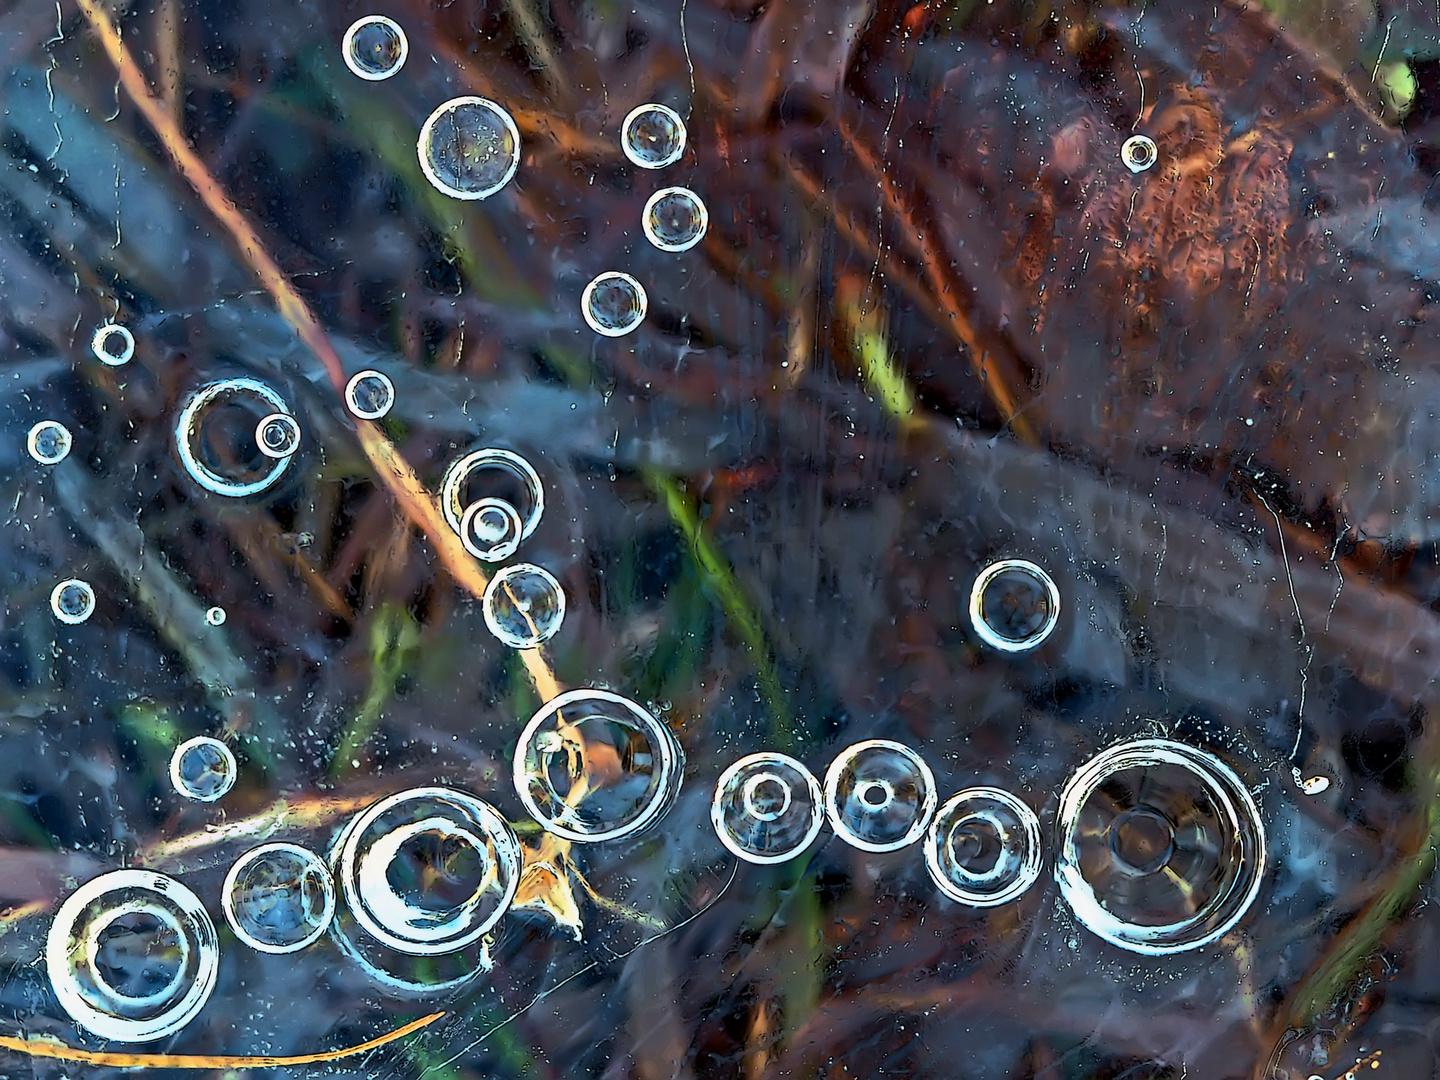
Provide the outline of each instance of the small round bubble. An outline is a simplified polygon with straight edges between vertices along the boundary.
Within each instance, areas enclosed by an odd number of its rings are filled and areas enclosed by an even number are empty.
[[[666,105],[649,103],[634,108],[626,117],[622,125],[621,140],[623,152],[632,163],[642,168],[659,169],[672,164],[682,156],[686,145],[686,127],[680,115]]]
[[[57,584],[51,592],[50,605],[55,618],[66,624],[79,624],[89,619],[95,610],[96,600],[94,589],[89,583],[79,579],[68,579]]]
[[[479,501],[489,498],[500,499],[510,504],[519,514],[523,523],[522,539],[528,538],[536,530],[544,511],[544,490],[538,474],[528,460],[514,451],[491,447],[468,452],[448,466],[442,483],[440,505],[445,518],[457,535],[465,536],[462,519],[467,509]]]
[[[1037,564],[1023,559],[1004,559],[986,566],[977,577],[971,591],[969,612],[973,630],[986,644],[1000,651],[1018,653],[1038,648],[1051,634],[1057,625],[1060,609],[1060,593],[1052,577]]]
[[[225,879],[221,902],[227,920],[238,939],[258,951],[277,954],[298,951],[315,942],[329,926],[335,911],[335,890],[330,870],[317,854],[291,843],[269,843],[246,852],[232,866]]]
[[[526,563],[517,563],[503,569],[492,578],[482,597],[483,614],[488,628],[504,644],[517,649],[535,648],[555,634],[563,623],[566,606],[564,591],[554,576],[542,567]]]
[[[91,349],[94,356],[103,363],[112,366],[120,366],[129,362],[133,357],[135,349],[135,340],[131,331],[123,325],[108,323],[98,328],[92,336]]]
[[[800,855],[817,837],[823,822],[822,794],[818,780],[802,763],[784,754],[766,751],[742,758],[723,771],[717,783],[711,807],[711,821],[722,844],[739,858],[758,864],[785,862]]]
[[[345,400],[352,414],[361,419],[370,420],[380,419],[389,413],[395,402],[395,389],[390,377],[376,370],[366,370],[356,373],[348,382],[345,391]]]
[[[368,81],[377,81],[390,78],[402,68],[408,55],[408,41],[402,28],[390,18],[378,15],[369,15],[356,20],[347,30],[342,40],[342,54],[345,64],[353,74]]]
[[[495,498],[484,498],[469,506],[462,517],[460,534],[462,542],[468,551],[477,558],[489,562],[501,562],[513,555],[519,546],[523,535],[523,523],[517,510],[506,500]]]
[[[838,754],[826,772],[824,791],[826,815],[833,830],[842,840],[863,850],[878,852],[897,850],[918,840],[930,822],[938,802],[935,781],[930,768],[914,750],[892,740],[874,739],[854,744]]]
[[[208,608],[205,614],[205,620],[208,625],[217,627],[224,624],[227,618],[227,614],[224,608],[219,606],[213,606]]]
[[[255,435],[257,445],[262,454],[273,459],[285,458],[295,453],[299,446],[301,435],[301,431],[297,420],[293,416],[276,412],[262,418],[256,426]]]
[[[43,465],[54,465],[63,460],[70,452],[73,442],[71,433],[63,424],[53,420],[46,420],[35,424],[29,431],[27,438],[27,449],[33,459]]]
[[[698,195],[685,187],[671,187],[655,192],[646,203],[642,218],[642,226],[647,239],[658,249],[671,252],[682,252],[696,246],[704,236],[708,227],[708,211]]]
[[[201,802],[217,802],[234,786],[238,773],[238,766],[233,753],[226,744],[214,738],[202,736],[190,739],[176,748],[170,762],[170,776],[173,787],[182,797]]]
[[[443,103],[427,118],[420,132],[417,149],[420,164],[427,179],[442,193],[457,199],[474,200],[487,198],[502,189],[514,175],[520,161],[520,137],[512,117],[495,102],[476,96],[462,96]]]
[[[648,299],[644,289],[633,276],[617,271],[609,271],[599,275],[587,285],[582,295],[581,306],[583,317],[592,330],[607,337],[619,337],[634,331],[644,319],[648,308]]]
[[[1038,819],[1031,808],[1009,793],[996,788],[976,787],[958,792],[941,807],[926,833],[925,852],[928,871],[941,891],[958,902],[976,907],[999,906],[1020,897],[1037,879],[1041,869],[1041,837]]]
[[[250,377],[236,377],[205,384],[190,395],[177,419],[175,431],[177,453],[186,472],[206,490],[228,497],[246,497],[266,490],[278,482],[295,456],[284,452],[277,457],[263,451],[261,428],[274,421],[276,413],[293,419],[293,414],[279,393],[264,383]]]
[[[1127,168],[1133,173],[1141,173],[1151,168],[1158,159],[1158,147],[1152,139],[1144,135],[1132,135],[1122,144],[1121,157]]]

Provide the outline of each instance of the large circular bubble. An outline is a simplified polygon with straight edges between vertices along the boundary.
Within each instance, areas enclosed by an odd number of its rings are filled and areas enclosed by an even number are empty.
[[[661,250],[671,252],[683,252],[697,245],[708,230],[708,211],[704,203],[696,193],[685,187],[668,187],[655,192],[646,203],[642,216],[642,230],[652,245]]]
[[[516,552],[523,538],[524,525],[517,510],[506,500],[495,498],[482,498],[471,504],[462,516],[460,536],[464,547],[475,557],[488,562],[502,562]]]
[[[935,811],[938,799],[933,774],[922,758],[910,748],[890,740],[874,739],[856,743],[841,752],[827,770],[824,789],[826,813],[834,832],[845,842],[864,850],[878,852],[897,850],[919,840]]]
[[[390,78],[402,68],[408,56],[408,41],[401,26],[390,18],[379,15],[369,15],[356,20],[347,30],[342,40],[342,57],[349,70],[359,78],[369,81],[377,81]]]
[[[37,462],[44,465],[55,465],[70,454],[73,442],[71,433],[63,424],[53,420],[45,420],[35,424],[30,430],[27,437],[27,449],[31,457]]]
[[[133,357],[135,349],[135,340],[131,331],[125,326],[114,323],[106,323],[99,327],[92,336],[91,345],[92,354],[100,361],[110,366],[122,366],[128,363]]]
[[[237,377],[211,382],[195,391],[182,409],[175,428],[177,451],[185,471],[206,490],[229,497],[244,497],[267,490],[279,480],[293,458],[293,452],[277,457],[266,456],[257,442],[257,426],[277,414],[293,418],[292,411],[277,391],[250,377]]]
[[[593,331],[606,337],[619,337],[634,331],[644,319],[648,308],[648,298],[642,285],[631,275],[617,271],[608,271],[596,276],[586,287],[582,295],[581,306],[583,318]]]
[[[999,906],[1017,898],[1037,880],[1041,866],[1041,838],[1038,820],[1032,809],[1010,793],[991,787],[973,787],[955,794],[941,807],[927,831],[925,849],[927,868],[940,890],[958,902],[977,907]]]
[[[348,380],[344,395],[347,406],[355,417],[367,420],[377,420],[388,414],[395,402],[396,394],[393,382],[385,373],[368,368],[357,373]]]
[[[176,880],[145,870],[118,870],[93,879],[72,893],[58,910],[46,935],[45,964],[58,1002],[75,1022],[101,1038],[129,1043],[159,1040],[179,1031],[202,1010],[216,983],[219,949],[215,929],[201,901]]]
[[[667,727],[639,705],[617,694],[597,689],[578,689],[559,695],[540,709],[524,728],[517,745],[513,770],[516,789],[528,812],[544,829],[575,842],[598,842],[630,836],[654,824],[668,810],[678,792],[683,772],[683,751]]]
[[[1023,652],[1037,648],[1051,635],[1059,619],[1060,595],[1053,578],[1037,564],[1023,559],[1004,559],[986,566],[977,577],[971,590],[969,613],[974,631],[985,643],[998,650],[1006,652]]]
[[[463,96],[447,101],[434,110],[424,123],[418,141],[419,162],[426,177],[441,192],[456,199],[475,200],[487,198],[502,189],[514,175],[520,160],[520,136],[512,117],[495,102],[477,96]]]
[[[686,127],[680,115],[669,107],[659,103],[647,103],[634,108],[624,119],[621,132],[621,145],[626,157],[634,164],[645,169],[660,169],[672,164],[682,156],[686,143]]]
[[[468,508],[484,498],[494,498],[509,503],[520,516],[523,524],[521,539],[526,539],[536,530],[544,511],[544,490],[536,470],[524,457],[510,450],[495,448],[483,448],[465,454],[448,467],[444,476],[439,500],[442,512],[453,530],[463,539],[465,535],[463,519]]]
[[[1265,867],[1266,845],[1258,810],[1247,787],[1230,768],[1208,753],[1170,739],[1144,739],[1109,747],[1079,769],[1062,790],[1057,816],[1058,852],[1055,873],[1062,895],[1085,927],[1115,945],[1141,954],[1167,954],[1197,948],[1223,935],[1241,919],[1259,893]]]
[[[295,844],[279,842],[265,844],[247,851],[233,864],[226,877],[222,893],[222,906],[227,920],[239,940],[259,951],[278,954],[299,951],[316,941],[329,926],[335,911],[335,890],[330,870],[317,854]]]
[[[68,579],[57,584],[53,589],[50,596],[50,607],[55,618],[63,623],[72,625],[82,623],[89,619],[95,610],[96,600],[94,589],[89,583],[79,579]]]
[[[512,648],[521,649],[535,648],[557,633],[563,623],[566,607],[565,594],[557,579],[542,567],[527,563],[518,563],[506,567],[493,577],[482,596],[482,612],[488,628],[502,642]]]
[[[744,757],[723,771],[717,783],[711,807],[711,821],[722,844],[739,858],[756,864],[779,863],[798,857],[817,838],[823,821],[822,794],[818,780],[801,762],[780,752],[761,752]]]
[[[172,754],[169,771],[172,784],[177,792],[186,798],[202,802],[215,802],[222,798],[233,787],[238,775],[238,766],[234,754],[224,742],[208,736],[197,736],[179,745]]]

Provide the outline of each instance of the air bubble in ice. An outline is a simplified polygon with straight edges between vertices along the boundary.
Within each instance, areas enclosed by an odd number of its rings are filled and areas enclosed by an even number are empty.
[[[958,792],[941,807],[926,833],[925,852],[927,867],[940,890],[958,902],[977,907],[999,906],[1019,897],[1038,879],[1041,863],[1041,839],[1038,819],[1031,808],[1009,793],[996,788],[976,787]]]
[[[596,276],[586,287],[580,300],[583,317],[592,330],[607,337],[619,337],[634,331],[644,319],[648,308],[648,299],[644,289],[633,276],[617,271],[609,271]]]
[[[563,623],[566,606],[564,591],[553,575],[542,567],[526,563],[517,563],[503,569],[492,578],[482,597],[483,616],[490,631],[507,646],[518,649],[535,648],[555,634]]]
[[[1158,147],[1152,139],[1144,135],[1133,135],[1126,139],[1121,148],[1121,159],[1132,173],[1139,173],[1150,169],[1158,160]]]
[[[370,420],[380,419],[389,413],[395,402],[395,388],[390,378],[382,372],[373,369],[359,372],[351,377],[345,389],[345,400],[352,414],[361,419]]]
[[[295,453],[299,446],[301,435],[299,424],[294,417],[284,413],[276,412],[263,417],[258,423],[255,430],[255,437],[258,448],[266,457],[277,459],[287,457]]]
[[[70,431],[62,424],[53,420],[46,420],[35,424],[30,430],[27,437],[27,449],[33,459],[43,465],[54,465],[63,460],[70,452],[73,440]]]
[[[544,491],[537,473],[528,460],[513,451],[496,448],[485,448],[466,453],[447,468],[441,487],[440,502],[442,512],[453,530],[464,539],[462,517],[468,508],[484,498],[498,498],[510,504],[520,514],[523,524],[522,539],[528,538],[538,526],[544,511]]]
[[[329,926],[335,911],[335,890],[330,871],[317,854],[295,844],[278,842],[265,844],[247,851],[232,866],[225,879],[221,902],[227,920],[238,939],[256,950],[268,953],[288,953],[303,949],[317,940]]]
[[[133,358],[135,347],[135,340],[131,331],[125,326],[113,323],[108,323],[99,327],[92,336],[91,349],[94,356],[102,362],[111,366],[120,366],[127,363]]]
[[[93,588],[89,583],[79,579],[68,579],[57,584],[53,589],[50,596],[50,605],[52,612],[57,619],[66,624],[79,624],[90,618],[94,611],[96,600]]]
[[[354,75],[369,81],[384,80],[396,74],[403,66],[408,55],[408,41],[402,28],[390,18],[379,15],[369,15],[356,20],[347,30],[342,40],[342,54],[345,64]]]
[[[170,777],[174,788],[182,797],[203,802],[219,801],[233,786],[238,774],[238,766],[233,753],[225,743],[212,737],[200,736],[186,741],[175,749],[170,762]]]
[[[682,156],[686,145],[686,130],[684,122],[676,111],[662,104],[648,103],[635,108],[626,117],[622,125],[621,140],[623,152],[632,163],[642,168],[659,169],[674,163]]]
[[[469,506],[462,517],[460,536],[465,547],[474,556],[487,562],[501,562],[513,555],[520,545],[523,533],[523,524],[517,510],[506,500],[495,498],[483,498]]]
[[[441,192],[456,199],[475,200],[487,198],[502,189],[514,175],[520,159],[520,137],[512,117],[495,102],[477,96],[462,96],[443,103],[431,113],[421,129],[417,149],[420,164],[427,179]]]
[[[221,626],[226,620],[227,614],[224,608],[219,606],[213,606],[208,608],[205,614],[205,619],[208,625],[215,626]]]
[[[656,248],[671,252],[683,252],[695,246],[704,236],[708,227],[708,210],[698,195],[685,187],[670,187],[655,192],[646,203],[642,218],[642,227],[647,238]]]
[[[877,852],[896,850],[914,842],[925,832],[938,802],[934,775],[921,757],[912,749],[892,740],[874,739],[856,743],[839,753],[826,772],[824,791],[826,813],[833,830],[842,839],[856,847]]]
[[[1037,564],[1024,559],[1004,559],[986,566],[977,577],[971,590],[969,612],[972,625],[977,635],[990,646],[1003,652],[1023,652],[1037,648],[1049,637],[1057,625],[1060,609],[1060,593],[1052,577]]]
[[[668,810],[679,791],[683,770],[683,752],[670,730],[647,710],[620,695],[597,689],[578,689],[558,695],[538,711],[522,732],[514,755],[514,783],[525,808],[545,829],[573,842],[598,842],[628,837],[656,823]]]
[[[293,418],[293,413],[279,393],[256,378],[238,377],[208,383],[192,393],[178,416],[175,432],[177,451],[187,473],[206,490],[229,497],[243,497],[267,490],[279,480],[294,457],[292,453],[273,458],[262,451],[257,432],[260,422],[273,420],[273,413]]]
[[[816,838],[823,822],[822,793],[817,779],[801,762],[778,752],[761,752],[744,757],[723,771],[717,783],[711,807],[711,821],[722,844],[739,858],[759,864],[784,862],[801,854]]]

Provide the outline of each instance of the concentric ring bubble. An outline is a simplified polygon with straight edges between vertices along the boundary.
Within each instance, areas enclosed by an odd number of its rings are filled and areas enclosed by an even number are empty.
[[[153,1041],[176,1033],[198,1014],[216,985],[219,951],[215,929],[201,901],[179,881],[145,870],[118,870],[93,879],[72,893],[58,909],[48,932],[45,953],[47,971],[59,1004],[75,1022],[101,1038],[127,1043]]]
[[[1038,819],[1031,808],[1012,794],[994,787],[975,787],[960,791],[943,804],[926,833],[925,856],[930,875],[942,892],[958,902],[976,907],[999,906],[1017,898],[1037,880],[1041,867],[1041,839]]]
[[[520,135],[511,116],[495,102],[476,96],[461,96],[442,103],[426,120],[421,130],[417,147],[420,165],[427,179],[441,192],[454,198],[466,200],[484,199],[501,190],[512,178],[520,162]]]
[[[337,872],[350,914],[367,934],[390,949],[410,955],[439,955],[461,950],[489,932],[508,909],[518,887],[521,867],[521,849],[507,821],[488,804],[466,793],[442,787],[425,787],[396,793],[369,807],[348,827],[339,851]]]
[[[548,831],[575,842],[599,842],[631,836],[656,823],[670,807],[679,791],[685,761],[678,742],[665,725],[638,704],[616,694],[599,689],[578,689],[558,695],[534,715],[520,736],[514,760],[514,783],[527,812]]]
[[[205,614],[205,620],[209,626],[219,626],[225,623],[227,616],[225,609],[219,606],[213,606],[208,608]]]
[[[276,414],[294,416],[281,395],[267,385],[250,377],[235,377],[206,384],[193,393],[181,411],[175,429],[177,452],[187,473],[206,490],[229,497],[243,497],[262,492],[276,484],[294,456],[270,457],[261,452],[256,435],[258,424]]]
[[[526,459],[513,451],[495,448],[484,448],[467,453],[448,466],[443,479],[440,498],[441,509],[452,529],[464,539],[463,518],[466,509],[481,499],[497,498],[509,503],[519,514],[523,522],[522,539],[528,538],[538,526],[544,511],[544,491],[537,473]]]
[[[345,401],[352,414],[361,419],[372,420],[380,419],[389,413],[394,404],[396,395],[392,380],[382,372],[370,369],[358,372],[348,380],[345,390]]]
[[[258,449],[267,457],[274,459],[287,458],[298,450],[302,434],[298,422],[294,417],[282,412],[275,412],[264,417],[256,424],[255,437]]]
[[[135,349],[135,340],[131,331],[123,325],[108,322],[99,327],[94,333],[91,340],[92,354],[100,361],[110,366],[120,366],[129,362],[133,357]]]
[[[762,752],[746,756],[728,767],[719,777],[711,807],[711,819],[718,836],[727,849],[743,860],[760,864],[785,862],[800,855],[817,838],[823,822],[822,795],[818,780],[800,761],[779,752]]]
[[[1055,874],[1062,895],[1085,927],[1113,944],[1138,953],[1167,954],[1197,948],[1223,935],[1241,919],[1258,894],[1265,869],[1266,843],[1258,810],[1247,787],[1230,768],[1206,752],[1168,739],[1144,739],[1109,747],[1079,769],[1063,788],[1057,813],[1058,853]]]
[[[202,802],[215,802],[222,798],[233,787],[238,775],[238,767],[234,754],[224,742],[208,736],[198,736],[179,745],[172,754],[169,771],[172,784],[178,794],[189,799]]]
[[[517,510],[507,500],[496,498],[483,498],[470,505],[462,516],[460,535],[463,545],[475,557],[488,562],[502,562],[517,551],[523,537],[523,524]]]
[[[660,169],[672,164],[682,156],[686,143],[686,129],[683,120],[676,111],[658,102],[639,105],[626,116],[621,128],[621,145],[626,157],[635,165],[648,169]]]
[[[543,567],[527,563],[517,563],[503,569],[492,578],[482,597],[482,610],[487,627],[498,639],[511,648],[524,649],[535,648],[554,635],[563,623],[566,607],[565,594],[557,579]]]
[[[342,56],[346,65],[353,74],[368,81],[377,81],[390,78],[402,68],[408,55],[408,41],[402,28],[390,18],[379,15],[369,15],[356,20],[347,30],[342,40]]]
[[[1036,649],[1050,636],[1058,622],[1060,610],[1060,593],[1052,577],[1037,564],[1023,559],[1004,559],[986,566],[976,578],[970,594],[969,613],[974,631],[985,643],[998,650],[1006,652],[1022,652]]]
[[[229,869],[222,890],[222,906],[228,923],[238,939],[258,951],[278,954],[298,951],[314,943],[329,926],[335,912],[335,889],[330,870],[318,855],[295,844],[278,842],[265,844],[245,852]]]
[[[658,249],[670,252],[683,252],[697,245],[708,230],[708,211],[704,203],[696,193],[685,187],[669,187],[655,192],[646,203],[642,217],[642,228],[648,240]]]
[[[938,802],[935,780],[929,767],[915,751],[897,742],[875,738],[854,744],[840,752],[827,770],[824,791],[826,813],[833,830],[844,841],[860,849],[877,852],[897,850],[914,842],[925,832]]]
[[[54,465],[65,459],[71,451],[73,441],[71,433],[63,424],[53,420],[45,420],[35,424],[29,431],[27,438],[27,450],[34,460],[43,465]]]
[[[633,332],[643,321],[648,309],[648,299],[644,289],[633,276],[617,271],[607,271],[594,278],[585,288],[581,301],[582,314],[588,326],[597,333],[609,337],[618,337]]]
[[[53,615],[61,622],[72,625],[82,623],[91,617],[95,609],[96,599],[93,588],[89,583],[79,579],[67,579],[57,584],[51,591],[50,604]]]
[[[1158,159],[1158,147],[1152,139],[1144,135],[1132,135],[1122,144],[1121,159],[1130,171],[1137,174],[1151,168]]]

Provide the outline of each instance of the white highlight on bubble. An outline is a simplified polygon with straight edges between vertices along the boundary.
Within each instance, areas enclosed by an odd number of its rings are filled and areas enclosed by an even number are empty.
[[[83,623],[90,618],[95,609],[96,599],[93,587],[87,581],[72,578],[60,582],[52,590],[50,597],[50,606],[53,614],[60,622],[72,625]]]
[[[93,355],[102,362],[110,366],[121,366],[129,362],[133,357],[135,349],[135,340],[131,331],[125,326],[114,323],[107,323],[99,327],[92,336],[91,349]]]
[[[708,229],[708,209],[696,193],[686,187],[668,187],[655,192],[647,201],[642,216],[642,230],[652,245],[661,250],[669,252],[681,252],[691,249],[702,240]]]
[[[169,773],[172,785],[178,794],[191,800],[208,803],[217,801],[230,791],[238,777],[238,764],[232,751],[223,741],[207,736],[197,736],[182,743],[173,752],[169,767]]]
[[[1158,159],[1158,147],[1152,139],[1144,135],[1133,135],[1126,139],[1121,148],[1121,160],[1131,172],[1136,174],[1146,171],[1152,167]]]
[[[609,337],[620,337],[632,332],[642,323],[648,310],[648,298],[643,287],[633,276],[619,271],[608,271],[598,275],[586,286],[581,299],[581,312],[588,326],[596,333]]]
[[[663,104],[647,103],[636,107],[624,118],[621,130],[621,145],[626,157],[637,166],[648,169],[659,169],[671,165],[682,156],[686,145],[687,135],[684,122],[676,111]]]
[[[450,197],[465,200],[485,199],[501,190],[514,176],[520,160],[520,135],[511,115],[496,102],[477,96],[460,96],[443,103],[432,112],[422,127],[417,144],[417,152],[422,171],[433,186]]]
[[[227,616],[225,609],[219,606],[211,606],[205,613],[205,620],[208,625],[217,627],[225,623]]]
[[[516,552],[523,538],[523,525],[518,512],[508,501],[497,498],[482,498],[469,506],[461,519],[460,538],[467,551],[477,558],[489,562],[502,562]]]
[[[255,950],[276,955],[299,951],[314,943],[329,927],[336,909],[335,889],[330,870],[318,855],[293,843],[273,842],[248,850],[229,868],[222,891],[222,906],[226,919],[238,939]]]
[[[354,75],[368,81],[378,81],[390,78],[402,68],[408,56],[408,40],[401,26],[390,18],[380,15],[368,15],[356,20],[347,30],[342,40],[341,52],[345,64]]]
[[[71,433],[63,424],[53,420],[45,420],[37,423],[29,430],[27,437],[27,449],[31,457],[40,464],[47,466],[57,464],[69,455],[73,442]]]
[[[234,377],[205,384],[192,394],[178,417],[175,430],[177,452],[187,473],[207,491],[229,497],[244,497],[267,490],[279,480],[293,458],[293,453],[273,460],[268,469],[252,481],[238,480],[224,476],[203,461],[199,447],[206,410],[219,404],[222,398],[250,396],[263,408],[262,416],[272,413],[294,416],[289,407],[279,393],[260,381],[249,377]]]
[[[353,415],[364,420],[377,420],[388,414],[394,405],[396,395],[393,381],[381,371],[368,369],[355,373],[347,383],[344,395],[347,406]]]

